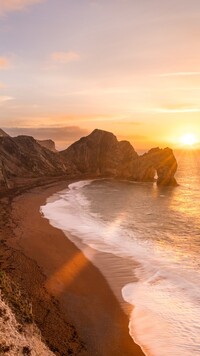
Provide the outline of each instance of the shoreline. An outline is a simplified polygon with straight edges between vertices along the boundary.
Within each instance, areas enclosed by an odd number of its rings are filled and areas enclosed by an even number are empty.
[[[101,273],[65,235],[62,231],[51,226],[49,222],[41,216],[39,209],[41,205],[45,204],[47,199],[56,192],[66,189],[71,181],[54,183],[50,186],[36,187],[14,198],[11,204],[11,212],[12,226],[10,226],[14,236],[8,238],[6,244],[12,249],[23,256],[28,260],[26,273],[27,277],[33,281],[37,279],[37,283],[41,288],[45,288],[46,293],[55,296],[59,303],[60,313],[64,315],[64,319],[74,326],[78,334],[76,341],[82,345],[82,349],[71,354],[84,355],[121,355],[131,355],[140,356],[144,355],[139,346],[134,343],[129,334],[128,329],[128,318],[122,310],[107,282]],[[11,272],[19,282],[23,276],[22,268],[22,277],[19,272]],[[38,281],[39,277],[31,264],[37,266],[38,272],[43,276],[43,280]],[[32,289],[28,292],[34,300],[35,296]],[[27,291],[31,288],[29,280],[29,285],[24,286]],[[86,351],[81,340],[78,339],[79,334],[86,347]],[[75,347],[75,341],[71,340],[71,344]],[[37,314],[37,305],[35,305],[35,314]],[[44,302],[42,307],[45,308]]]

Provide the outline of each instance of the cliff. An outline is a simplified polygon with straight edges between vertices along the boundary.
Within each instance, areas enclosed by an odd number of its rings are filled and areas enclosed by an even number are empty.
[[[0,185],[9,188],[11,188],[16,185],[19,178],[27,179],[36,178],[44,176],[56,176],[63,175],[66,170],[63,163],[56,154],[47,149],[39,144],[33,137],[27,136],[20,136],[13,138],[9,136],[0,137]]]
[[[81,138],[81,139],[73,144],[67,149],[60,153],[64,161],[68,163],[68,165],[73,164],[79,174],[88,174],[98,176],[98,177],[103,176],[122,177],[126,178],[132,175],[131,170],[131,164],[133,160],[138,158],[138,156],[134,149],[129,142],[125,141],[119,142],[115,136],[111,133],[106,131],[95,129],[91,134],[86,137]]]
[[[27,136],[19,136],[13,138],[5,134],[0,135],[0,185],[1,189],[8,189],[17,186],[20,180],[29,180],[33,178],[46,177],[54,177],[65,176],[69,178],[75,177],[77,178],[86,176],[99,177],[110,177],[134,180],[143,182],[146,181],[154,181],[155,171],[158,175],[158,184],[169,185],[175,185],[176,181],[174,177],[177,169],[177,163],[172,150],[168,148],[163,149],[155,148],[142,156],[138,156],[131,144],[127,141],[118,141],[116,137],[111,133],[106,131],[96,129],[89,135],[80,139],[65,150],[61,152],[54,152],[47,147],[46,144],[36,141],[33,137]]]
[[[37,141],[41,146],[46,148],[53,152],[57,152],[55,145],[55,142],[53,140],[49,139],[47,140],[37,140]]]
[[[1,291],[0,296],[0,355],[31,355],[35,356],[40,355],[52,356],[54,355],[41,339],[40,331],[33,321],[33,317],[31,309],[32,307],[30,301],[24,299],[21,291],[5,273],[0,269],[0,287]]]
[[[157,183],[161,185],[178,185],[174,176],[177,170],[177,162],[172,150],[173,149],[167,148],[163,149],[155,148],[149,151],[139,158],[139,164],[134,167],[133,179],[141,181],[153,181],[155,174],[155,170],[158,177]]]
[[[9,136],[6,132],[1,129],[0,130],[0,137],[8,137]]]
[[[116,137],[111,133],[106,131],[96,129],[89,135],[80,139],[64,151],[60,153],[63,159],[69,166],[73,164],[78,174],[88,174],[99,177],[103,176],[128,179],[141,182],[150,181],[154,181],[155,174],[157,173],[158,177],[157,184],[168,185],[177,185],[176,181],[174,177],[177,169],[177,162],[172,150],[168,148],[163,149],[155,148],[142,156],[138,155],[132,146],[128,141],[118,141]]]

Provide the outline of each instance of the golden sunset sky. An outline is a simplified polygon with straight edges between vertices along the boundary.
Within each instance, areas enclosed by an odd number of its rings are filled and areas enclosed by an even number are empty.
[[[112,131],[120,139],[129,139],[136,149],[146,149],[156,146],[164,147],[168,145],[174,148],[180,147],[184,144],[183,136],[189,134],[195,135],[194,147],[199,146],[200,136],[200,0],[194,0],[82,0],[0,0],[0,127],[12,135],[27,134],[40,139],[51,138],[55,140],[58,148],[64,148],[74,141],[96,128]]]

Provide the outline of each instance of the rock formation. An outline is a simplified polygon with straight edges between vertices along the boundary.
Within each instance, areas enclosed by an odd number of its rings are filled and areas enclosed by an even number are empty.
[[[157,171],[158,177],[158,184],[169,185],[175,185],[176,181],[174,177],[177,169],[177,163],[172,150],[168,148],[163,149],[155,148],[140,157],[128,141],[119,141],[112,133],[96,129],[89,135],[80,139],[65,150],[61,152],[54,152],[30,136],[19,136],[13,138],[5,134],[0,135],[0,185],[1,189],[17,186],[19,178],[28,179],[42,177],[52,177],[65,176],[69,178],[80,177],[109,177],[139,181],[154,181],[155,172]],[[49,140],[51,146],[53,141]]]
[[[177,162],[174,155],[172,149],[168,148],[163,149],[155,148],[149,151],[139,158],[139,164],[136,168],[135,166],[133,172],[133,178],[140,181],[153,181],[155,176],[155,170],[158,177],[157,183],[161,185],[177,185],[176,178],[175,180],[174,176],[177,170]]]
[[[116,137],[111,133],[101,130],[96,129],[89,135],[80,139],[64,151],[60,153],[64,160],[69,165],[73,164],[77,170],[77,174],[88,174],[97,176],[121,178],[144,182],[145,181],[154,181],[155,174],[157,171],[158,179],[158,184],[169,185],[177,185],[176,181],[174,177],[177,169],[177,163],[172,150],[168,148],[163,149],[155,148],[142,156],[138,156],[138,155],[132,146],[128,141],[118,141]]]
[[[43,147],[33,138],[29,136],[20,136],[13,138],[8,136],[0,137],[0,184],[4,186],[12,186],[17,184],[17,179],[25,178],[29,179],[44,176],[54,176],[63,175],[65,171],[64,165],[56,154]]]
[[[135,159],[139,157],[129,142],[125,141],[118,142],[117,138],[111,133],[106,131],[95,129],[91,134],[86,137],[81,138],[81,139],[73,144],[67,149],[60,153],[63,158],[69,165],[73,163],[76,168],[77,172],[83,174],[88,174],[98,176],[109,176],[116,177],[120,176],[125,178],[130,175],[131,177],[131,162]]]
[[[53,140],[49,139],[47,140],[37,140],[37,141],[41,146],[46,148],[53,152],[57,152],[55,145],[55,142]]]
[[[1,129],[0,130],[0,137],[6,137],[7,136],[8,137],[9,136],[6,132]]]

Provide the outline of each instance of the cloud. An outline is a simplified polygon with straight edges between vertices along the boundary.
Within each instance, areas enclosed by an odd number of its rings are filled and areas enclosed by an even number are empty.
[[[189,107],[185,107],[181,108],[155,108],[153,111],[156,113],[165,113],[169,114],[178,113],[199,113],[200,111],[200,107],[191,108]]]
[[[5,14],[6,12],[13,11],[18,11],[22,10],[28,6],[31,5],[43,2],[44,0],[0,0],[0,14]]]
[[[14,98],[9,96],[0,96],[0,104],[1,104],[7,101],[14,100]]]
[[[10,67],[10,62],[8,58],[4,57],[0,57],[0,70],[2,70],[6,69]]]
[[[159,107],[154,108],[152,111],[159,114],[169,114],[190,113],[199,113],[200,111],[200,109],[199,104],[191,101],[187,101],[189,102],[167,102],[164,103]]]
[[[55,62],[59,63],[64,64],[72,62],[76,62],[76,61],[80,60],[80,56],[77,52],[71,51],[67,52],[53,52],[51,55],[51,59]]]
[[[105,88],[95,88],[83,90],[76,91],[69,93],[65,94],[65,96],[94,96],[113,95],[128,94],[136,92],[134,91],[136,90],[129,87],[109,87]]]
[[[32,136],[36,139],[42,140],[47,139],[52,139],[57,142],[60,147],[60,142],[64,148],[68,145],[79,139],[83,136],[89,135],[89,131],[85,129],[83,129],[77,126],[66,126],[64,127],[44,127],[40,128],[30,127],[26,128],[21,127],[11,128],[6,127],[2,128],[11,136],[26,135]]]
[[[200,76],[200,72],[198,71],[194,72],[196,71],[192,72],[179,72],[165,73],[158,75],[161,77],[174,77],[189,76]]]

